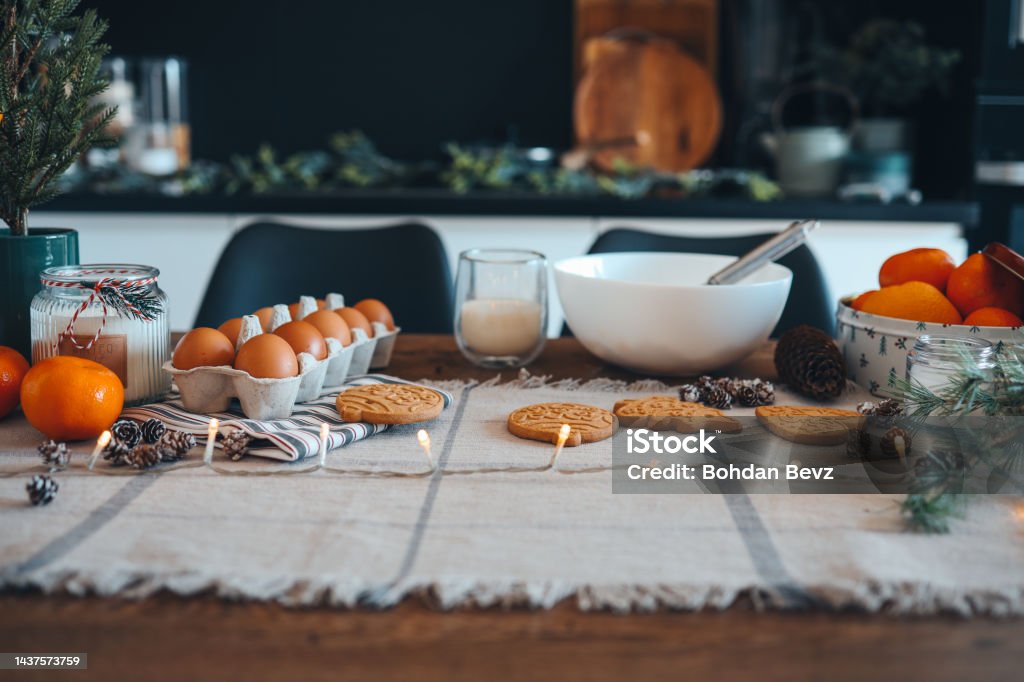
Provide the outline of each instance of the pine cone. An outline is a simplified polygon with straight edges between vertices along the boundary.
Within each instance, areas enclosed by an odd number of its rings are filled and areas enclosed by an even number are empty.
[[[687,402],[697,403],[701,402],[701,388],[695,384],[685,384],[679,388],[680,400]]]
[[[168,431],[161,438],[157,445],[160,450],[164,461],[174,461],[184,458],[191,449],[195,447],[196,443],[195,437],[192,434],[181,431]]]
[[[771,383],[760,379],[753,379],[736,382],[737,387],[734,394],[732,394],[734,399],[738,404],[749,407],[772,404],[775,400],[774,387]]]
[[[902,461],[908,456],[911,450],[912,440],[910,433],[899,427],[892,427],[881,437],[879,445],[881,451],[886,457],[893,458],[898,458]]]
[[[153,418],[146,421],[141,428],[141,433],[143,441],[147,444],[156,444],[166,431],[165,425],[159,419]]]
[[[30,503],[34,506],[39,506],[49,504],[54,498],[59,489],[59,484],[50,477],[45,475],[36,475],[25,485]]]
[[[239,429],[225,435],[222,441],[222,447],[225,455],[234,461],[238,461],[248,454],[248,447],[252,438]]]
[[[903,406],[898,400],[892,399],[885,399],[878,403],[867,401],[860,403],[857,407],[857,411],[861,414],[867,416],[900,416],[903,412]]]
[[[70,459],[70,452],[65,443],[56,443],[53,439],[40,444],[37,449],[44,465],[48,467],[52,470],[66,468]]]
[[[781,380],[794,390],[817,400],[835,399],[841,395],[846,384],[846,367],[841,353],[832,338],[820,330],[807,325],[802,325],[783,334],[776,347],[774,361]]]
[[[112,439],[103,452],[103,458],[110,463],[111,466],[122,466],[129,463],[129,457],[133,449],[116,439]]]
[[[757,398],[756,406],[774,404],[775,400],[775,390],[772,382],[759,379],[754,379],[754,387]]]
[[[719,409],[731,409],[732,398],[726,390],[719,386],[713,386],[703,391],[702,398],[702,402],[707,406]]]
[[[877,406],[875,413],[878,416],[899,416],[903,414],[903,406],[900,401],[893,399],[883,399]]]
[[[126,463],[132,467],[138,469],[146,469],[156,465],[163,459],[163,450],[159,447],[155,445],[143,444],[131,450],[127,455],[125,459]]]
[[[139,426],[134,420],[126,419],[122,419],[115,422],[111,429],[111,433],[113,438],[125,445],[129,449],[136,447],[141,441],[143,436],[142,431]]]

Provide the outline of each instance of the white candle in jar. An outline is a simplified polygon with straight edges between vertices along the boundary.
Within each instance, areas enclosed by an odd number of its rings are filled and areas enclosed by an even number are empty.
[[[541,328],[542,310],[540,305],[535,301],[512,299],[475,299],[464,302],[461,309],[461,334],[466,345],[473,351],[482,355],[495,356],[519,356],[527,354],[537,346],[543,333]]]
[[[158,271],[144,266],[122,265],[77,266],[73,265],[44,271],[44,288],[34,299],[31,306],[32,350],[34,362],[57,355],[68,355],[90,359],[107,367],[117,374],[125,387],[125,405],[140,404],[157,400],[170,389],[170,377],[161,367],[170,357],[170,339],[166,298],[153,282],[149,293],[159,302],[159,310],[151,321],[123,316],[109,303],[105,311],[97,297],[82,311],[79,307],[88,300],[94,281],[106,274],[126,280],[157,276]],[[62,287],[46,283],[60,280]],[[70,286],[80,280],[85,287]],[[74,319],[72,335],[66,333]]]
[[[169,358],[169,334],[166,319],[149,322],[121,317],[110,309],[100,336],[89,349],[77,348],[66,338],[56,347],[59,335],[66,329],[71,319],[71,314],[53,314],[46,323],[52,332],[34,343],[33,356],[35,360],[56,355],[70,355],[94,360],[114,371],[125,385],[125,404],[135,404],[155,399],[170,388],[170,376],[161,369],[163,362]],[[79,315],[74,326],[74,336],[80,346],[85,346],[94,337],[102,321],[102,309],[91,308]]]

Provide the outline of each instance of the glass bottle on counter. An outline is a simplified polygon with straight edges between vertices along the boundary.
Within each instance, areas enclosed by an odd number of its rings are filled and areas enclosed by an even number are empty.
[[[34,363],[56,355],[69,355],[93,360],[111,369],[125,385],[125,405],[138,405],[158,400],[170,389],[170,377],[161,367],[170,357],[170,338],[167,297],[158,285],[159,269],[143,265],[97,264],[93,265],[75,265],[47,268],[40,276],[43,287],[31,303],[32,358]],[[111,296],[120,296],[118,292],[129,293],[129,308],[131,297],[142,295],[147,299],[147,311],[143,317],[123,312],[127,307],[112,304]]]
[[[952,380],[966,369],[976,370],[991,380],[996,366],[995,350],[989,341],[980,338],[930,335],[923,335],[917,339],[907,356],[907,379],[913,383],[922,385],[933,393],[939,396],[950,387]]]

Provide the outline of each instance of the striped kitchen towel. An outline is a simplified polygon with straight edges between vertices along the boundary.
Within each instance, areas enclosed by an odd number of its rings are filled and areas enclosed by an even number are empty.
[[[210,421],[214,418],[219,419],[222,433],[239,430],[255,438],[248,454],[285,461],[295,461],[318,455],[320,445],[320,425],[325,422],[330,426],[328,449],[333,450],[386,430],[389,426],[363,423],[348,423],[342,421],[336,407],[337,391],[310,402],[297,404],[291,416],[285,419],[262,421],[246,419],[236,399],[225,413],[198,414],[185,410],[176,394],[163,402],[126,409],[121,416],[143,422],[152,418],[160,419],[168,428],[195,434],[199,443],[204,443]],[[382,383],[416,385],[412,382],[381,374],[369,374],[347,380],[343,388]],[[452,403],[452,395],[444,391],[431,387],[443,396],[445,409]]]

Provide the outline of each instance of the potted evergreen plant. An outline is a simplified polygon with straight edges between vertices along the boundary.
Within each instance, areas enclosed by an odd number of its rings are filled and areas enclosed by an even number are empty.
[[[40,290],[39,273],[46,267],[79,262],[77,234],[74,230],[29,226],[29,209],[57,194],[57,179],[93,145],[104,142],[104,130],[116,112],[95,103],[94,97],[108,85],[100,72],[101,61],[109,48],[101,40],[107,25],[91,10],[75,16],[78,0],[0,0],[0,219],[8,226],[0,230],[0,344],[14,347],[28,357],[31,351],[29,317],[31,299]]]

